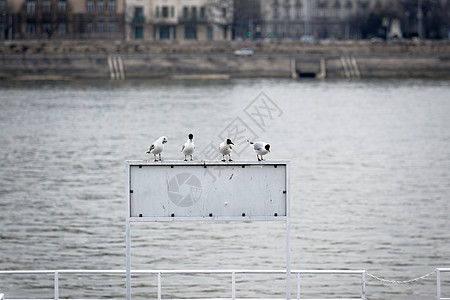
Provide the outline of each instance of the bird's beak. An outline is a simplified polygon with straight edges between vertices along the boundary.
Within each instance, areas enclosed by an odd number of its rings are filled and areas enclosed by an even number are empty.
[[[231,142],[232,145],[235,145],[233,144],[235,143]]]

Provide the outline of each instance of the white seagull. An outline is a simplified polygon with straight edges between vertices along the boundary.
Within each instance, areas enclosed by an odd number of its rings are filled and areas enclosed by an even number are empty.
[[[268,143],[260,141],[256,142],[254,142],[247,140],[252,148],[256,152],[258,161],[264,160],[263,157],[263,155],[265,155],[269,153],[270,151],[270,146]],[[259,157],[260,155],[261,157],[261,158]]]
[[[191,156],[190,157],[191,162],[193,159],[193,155],[195,148],[195,146],[193,140],[193,134],[190,134],[189,133],[187,142],[182,146],[181,151],[182,152],[183,152],[185,157],[184,161],[187,161],[187,156]]]
[[[230,140],[232,139],[227,139],[219,145],[219,151],[222,155],[223,157],[222,161],[225,161],[225,155],[228,155],[229,157],[229,161],[232,161],[231,157],[232,147],[233,146],[230,146],[235,144]]]
[[[162,160],[161,157],[161,152],[162,152],[164,148],[164,144],[167,143],[167,139],[165,136],[161,136],[151,145],[149,149],[146,153],[150,154],[151,153],[154,155],[155,161],[158,161],[158,159],[156,157],[157,154],[159,154],[159,160],[160,162]]]

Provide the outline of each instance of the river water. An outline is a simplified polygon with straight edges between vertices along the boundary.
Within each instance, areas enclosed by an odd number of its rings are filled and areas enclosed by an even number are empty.
[[[437,267],[450,267],[450,86],[448,81],[397,80],[345,81],[300,81],[269,79],[238,79],[224,81],[148,81],[0,82],[0,270],[83,269],[125,269],[125,160],[148,159],[146,151],[156,137],[165,135],[169,141],[163,154],[165,160],[178,160],[183,158],[179,151],[189,132],[194,133],[196,145],[195,159],[220,159],[219,154],[208,152],[208,145],[217,145],[225,134],[238,141],[233,158],[237,160],[256,160],[251,149],[238,143],[243,139],[257,137],[270,143],[272,152],[266,158],[291,160],[291,269],[363,269],[374,275],[391,280],[408,280],[431,272]],[[132,226],[132,269],[285,269],[285,224],[281,222],[191,222],[171,223],[142,223]],[[207,276],[167,275],[163,277],[163,297],[231,297],[230,277],[221,275]],[[81,298],[123,298],[125,294],[125,276],[86,276],[64,275],[60,280],[60,297]],[[436,295],[436,276],[432,274],[423,280],[403,285],[383,283],[367,276],[367,299],[433,299]],[[359,277],[305,276],[302,281],[302,297],[360,297]],[[53,297],[53,280],[51,276],[35,275],[0,275],[0,290],[9,298]],[[239,275],[237,279],[237,297],[283,298],[285,289],[282,275]],[[156,276],[133,277],[133,297],[141,299],[156,298]],[[443,273],[443,290],[450,298],[450,276]],[[293,297],[297,285],[293,282]]]

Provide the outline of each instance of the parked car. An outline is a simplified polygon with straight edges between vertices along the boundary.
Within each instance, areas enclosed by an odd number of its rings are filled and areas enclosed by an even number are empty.
[[[254,54],[254,51],[252,49],[246,48],[242,48],[244,49],[235,50],[234,53],[235,56],[250,56]]]

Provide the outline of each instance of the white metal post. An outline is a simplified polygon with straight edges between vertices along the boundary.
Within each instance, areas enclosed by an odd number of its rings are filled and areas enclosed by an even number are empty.
[[[361,300],[365,300],[366,299],[365,296],[365,271],[363,271],[361,275],[362,285],[361,296]]]
[[[436,299],[439,300],[441,299],[441,285],[440,274],[440,270],[438,269],[436,269],[436,278],[437,294]]]
[[[236,298],[236,294],[235,279],[235,273],[233,270],[232,275],[232,300],[235,300]]]
[[[54,299],[57,300],[59,299],[59,276],[58,271],[55,271],[54,274]]]
[[[128,162],[126,165],[127,183],[126,185],[127,189],[126,194],[127,192],[127,204],[126,213],[127,211],[126,220],[126,298],[127,300],[131,300],[131,254],[130,247],[131,247],[130,243],[131,239],[130,226],[130,199],[131,195],[130,186],[130,165]]]
[[[162,298],[162,294],[161,279],[161,272],[158,272],[158,279],[157,277],[158,285],[157,289],[158,291],[158,300],[161,300]]]
[[[286,299],[289,300],[291,299],[291,274],[290,253],[290,198],[290,184],[289,167],[290,163],[288,162],[285,169],[286,175]]]

